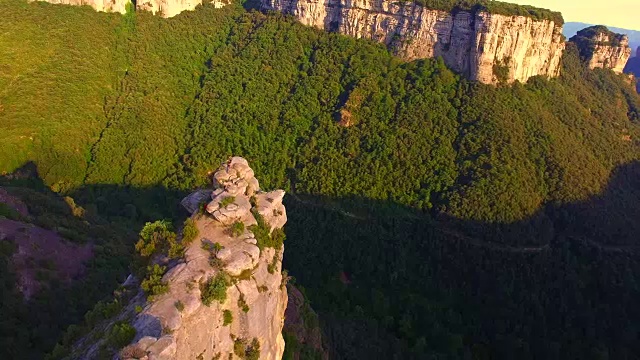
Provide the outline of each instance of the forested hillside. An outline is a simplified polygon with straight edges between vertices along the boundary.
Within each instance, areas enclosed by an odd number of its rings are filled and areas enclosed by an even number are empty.
[[[46,186],[118,223],[123,217],[136,224],[177,214],[176,201],[186,191],[207,183],[207,173],[233,154],[248,158],[265,188],[284,188],[291,194],[286,200],[290,215],[284,264],[307,292],[336,358],[363,358],[385,354],[385,358],[567,359],[632,358],[639,356],[636,276],[640,274],[637,257],[640,141],[640,98],[624,79],[607,70],[586,71],[574,46],[568,46],[560,79],[532,78],[528,84],[493,87],[468,82],[448,69],[440,59],[404,62],[390,55],[381,45],[309,29],[282,15],[249,12],[238,5],[217,9],[206,5],[166,20],[146,13],[102,14],[83,8],[4,0],[0,4],[4,17],[0,27],[0,140],[7,151],[0,152],[0,171],[9,173],[33,160]]]

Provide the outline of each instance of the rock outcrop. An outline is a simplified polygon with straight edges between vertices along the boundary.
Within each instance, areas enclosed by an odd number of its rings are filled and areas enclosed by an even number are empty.
[[[360,38],[370,39],[383,43],[398,55],[408,60],[441,56],[449,67],[470,79],[492,84],[502,81],[510,82],[517,81],[526,82],[531,76],[542,75],[552,77],[559,76],[561,58],[565,47],[561,24],[548,20],[536,20],[530,17],[492,14],[484,11],[465,11],[449,12],[429,9],[411,2],[380,0],[367,1],[363,0],[263,0],[263,9],[280,11],[297,17],[303,24]]]
[[[580,31],[569,40],[575,43],[579,49],[581,58],[587,63],[590,69],[601,68],[610,69],[617,73],[622,73],[630,57],[632,52],[629,46],[629,40],[627,35],[613,33],[609,29],[604,26],[591,26]]]
[[[194,10],[196,6],[202,4],[203,0],[140,0],[136,2],[136,9],[141,10],[149,11],[154,14],[166,17],[172,17],[186,10]],[[215,8],[220,8],[230,3],[230,0],[214,0],[210,2]]]
[[[74,5],[79,6],[89,6],[93,8],[98,11],[105,12],[112,12],[125,13],[127,4],[131,2],[128,0],[29,0],[32,1],[42,1],[54,4]]]
[[[287,290],[289,297],[289,302],[285,314],[285,321],[283,331],[288,345],[291,341],[291,354],[293,359],[300,359],[302,354],[306,353],[308,358],[321,359],[325,360],[330,357],[323,345],[322,332],[320,328],[318,316],[300,291],[293,284],[287,284]],[[313,357],[308,355],[313,353]]]
[[[261,192],[253,171],[245,159],[234,156],[213,175],[214,188],[196,191],[181,202],[192,214],[191,218],[199,234],[184,250],[184,255],[176,260],[163,260],[169,269],[161,280],[169,289],[148,300],[140,290],[129,302],[124,311],[103,328],[109,328],[116,321],[132,324],[136,334],[133,342],[119,352],[119,359],[176,360],[245,358],[238,351],[259,352],[259,359],[281,360],[284,350],[283,325],[288,300],[286,284],[288,278],[281,268],[283,253],[282,236],[281,228],[287,219],[283,201],[284,191]],[[79,358],[93,358],[102,345],[95,342],[86,346]],[[131,276],[122,287],[130,286],[134,282]]]
[[[135,6],[137,10],[145,10],[164,17],[172,17],[186,10],[194,10],[197,5],[201,4],[204,0],[140,0],[135,2]],[[132,2],[129,0],[30,0],[33,1],[43,1],[55,4],[80,5],[84,5],[89,6],[98,11],[107,12],[112,12],[125,13],[127,5]],[[212,0],[211,3],[214,7],[220,8],[230,3],[230,0]]]
[[[624,69],[624,73],[628,74],[633,75],[636,86],[637,93],[640,93],[640,80],[639,82],[640,76],[640,48],[639,46],[636,52],[636,56],[629,59]]]

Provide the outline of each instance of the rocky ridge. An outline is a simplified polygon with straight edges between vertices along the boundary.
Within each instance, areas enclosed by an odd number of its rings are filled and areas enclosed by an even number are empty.
[[[579,47],[581,57],[588,65],[590,69],[601,68],[610,69],[617,73],[622,73],[631,55],[632,51],[629,45],[629,39],[627,35],[613,33],[607,28],[603,26],[591,26],[580,31],[569,40]]]
[[[510,83],[516,81],[526,82],[531,76],[542,75],[552,77],[559,76],[560,62],[565,46],[561,25],[549,20],[536,20],[530,17],[492,14],[484,11],[460,11],[450,12],[428,9],[413,2],[378,0],[369,1],[365,0],[263,0],[263,9],[274,10],[295,16],[303,24],[359,38],[367,38],[383,43],[398,55],[408,60],[442,56],[446,64],[469,79],[491,84],[503,81]]]
[[[194,10],[196,6],[202,4],[204,0],[142,0],[134,2],[136,10],[143,10],[152,12],[153,14],[165,17],[172,17],[186,10]],[[91,7],[98,11],[107,12],[116,12],[124,14],[127,10],[127,4],[132,3],[130,0],[28,0],[31,1],[43,1],[55,4],[78,5],[83,5]],[[211,0],[210,2],[215,8],[220,8],[226,5],[230,4],[231,0]]]
[[[267,226],[266,233],[274,232],[286,223],[286,212],[282,202],[284,191],[262,192],[252,170],[245,159],[234,156],[214,174],[214,189],[200,190],[191,194],[182,201],[183,206],[191,212],[199,233],[197,239],[185,249],[184,257],[170,268],[161,279],[170,286],[168,292],[147,302],[141,293],[128,306],[137,305],[142,308],[130,322],[136,330],[135,341],[120,352],[121,359],[185,359],[237,358],[237,342],[248,344],[253,341],[259,343],[259,359],[281,359],[284,351],[282,331],[288,299],[285,285],[287,277],[281,273],[283,246],[268,247],[260,243],[251,225]],[[227,279],[226,297],[206,304],[203,295],[207,284],[220,275]],[[207,210],[204,215],[200,210],[203,206]]]

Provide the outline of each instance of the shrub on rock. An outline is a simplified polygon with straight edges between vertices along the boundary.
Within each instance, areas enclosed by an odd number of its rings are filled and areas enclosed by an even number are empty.
[[[204,305],[209,306],[214,300],[218,301],[222,303],[226,300],[227,296],[226,292],[228,287],[230,286],[230,282],[225,274],[221,272],[214,277],[209,279],[206,283],[201,283],[200,287],[201,293],[201,299]]]

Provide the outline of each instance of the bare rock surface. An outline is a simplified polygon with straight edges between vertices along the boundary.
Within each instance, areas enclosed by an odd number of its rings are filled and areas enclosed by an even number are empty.
[[[203,0],[141,0],[135,2],[136,10],[142,10],[151,12],[154,14],[165,17],[172,17],[186,10],[194,10],[196,6],[202,4]],[[129,0],[35,0],[48,2],[54,4],[76,5],[89,6],[98,11],[105,12],[116,12],[124,14]],[[211,3],[215,8],[220,8],[231,3],[231,0],[212,0]]]
[[[255,196],[254,213],[265,213],[264,219],[272,229],[282,227],[286,221],[286,212],[282,202],[284,191],[260,192],[252,170],[244,158],[233,157],[213,175],[215,190],[198,190],[181,202],[192,215],[200,235],[186,250],[182,261],[167,271],[163,278],[169,285],[169,292],[145,304],[142,311],[136,315],[132,325],[138,330],[133,346],[145,352],[148,359],[211,359],[219,355],[226,360],[233,353],[234,339],[239,338],[251,340],[257,338],[260,344],[260,359],[281,359],[284,351],[284,340],[281,334],[288,300],[287,292],[281,272],[282,249],[266,248],[260,249],[250,227],[257,223],[252,211],[251,196]],[[224,302],[214,301],[207,307],[202,301],[201,285],[220,274],[224,274],[231,280]],[[202,215],[194,210],[193,204],[211,198],[206,208],[209,213]],[[243,223],[244,231],[235,234],[230,231],[232,221]],[[223,325],[223,314],[225,310],[231,311],[233,319],[231,324]],[[233,201],[228,200],[224,203],[226,197],[233,197]]]
[[[560,62],[565,46],[561,25],[548,20],[538,20],[523,16],[509,16],[480,12],[459,11],[451,12],[428,9],[411,2],[380,0],[262,0],[263,9],[276,10],[295,16],[303,24],[360,38],[370,39],[383,43],[398,55],[408,60],[441,56],[449,67],[470,79],[493,85],[500,80],[497,71],[502,67],[506,82],[520,81],[525,83],[531,76],[542,75],[552,77],[559,76]]]
[[[629,46],[629,39],[627,35],[613,33],[607,28],[603,26],[592,26],[579,31],[570,41],[575,43],[579,48],[582,59],[587,62],[590,69],[601,68],[610,69],[617,73],[622,73],[632,53],[632,49]]]
[[[181,205],[189,212],[192,214],[199,210],[200,204],[210,199],[210,196],[213,190],[209,189],[202,189],[204,190],[199,190],[192,193],[186,197],[181,201]]]

